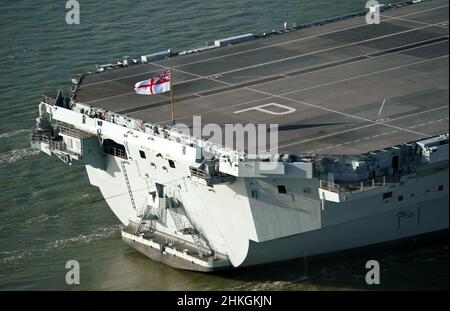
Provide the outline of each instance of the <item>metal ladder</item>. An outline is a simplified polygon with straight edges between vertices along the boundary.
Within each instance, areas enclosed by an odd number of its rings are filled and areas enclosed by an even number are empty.
[[[133,195],[129,180],[125,165],[126,162],[125,161],[121,161],[121,165],[124,176],[126,183],[128,191],[130,198],[131,203],[134,210],[136,210],[136,206]]]

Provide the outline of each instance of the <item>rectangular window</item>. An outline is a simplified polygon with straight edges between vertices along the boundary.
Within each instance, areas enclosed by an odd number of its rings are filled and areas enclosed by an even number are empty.
[[[444,189],[444,185],[439,185],[438,187],[438,191],[443,191]]]
[[[169,165],[171,168],[175,168],[175,162],[172,160],[168,160]]]
[[[146,156],[144,151],[140,150],[139,149],[139,153],[141,158],[146,159]]]
[[[399,195],[401,196],[398,196],[398,201],[400,201],[398,202],[403,201],[404,198],[403,195]]]

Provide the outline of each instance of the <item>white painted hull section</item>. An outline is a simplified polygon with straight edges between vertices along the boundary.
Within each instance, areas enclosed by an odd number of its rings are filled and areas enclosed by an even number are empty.
[[[207,238],[211,245],[216,251],[227,255],[234,266],[251,265],[278,261],[342,250],[389,241],[448,228],[448,191],[437,191],[441,184],[448,190],[448,167],[433,174],[409,179],[403,185],[387,189],[377,189],[361,194],[359,198],[346,202],[337,203],[325,201],[323,208],[317,194],[318,181],[314,179],[261,179],[239,178],[232,184],[217,185],[213,188],[191,178],[184,177],[175,173],[159,171],[157,164],[149,183],[141,176],[143,169],[137,169],[142,165],[139,160],[127,165],[127,170],[137,207],[146,206],[148,199],[147,193],[154,182],[165,184],[170,194],[179,198],[190,218]],[[131,206],[123,174],[120,170],[120,159],[108,155],[108,163],[106,170],[96,169],[88,165],[87,170],[91,183],[99,188],[110,207],[123,224],[127,225],[130,220],[136,219],[136,213]],[[310,194],[296,193],[278,194],[272,190],[277,183],[282,183],[291,188],[303,189],[306,185],[315,190]],[[189,236],[179,235],[169,214],[165,227],[157,222],[157,230],[190,242]],[[381,198],[384,191],[393,191],[393,198],[387,203]],[[177,163],[176,172],[183,172],[182,163]],[[252,199],[252,190],[257,190],[257,194]],[[401,203],[397,199],[401,194],[404,198]],[[157,163],[157,158],[146,159]]]

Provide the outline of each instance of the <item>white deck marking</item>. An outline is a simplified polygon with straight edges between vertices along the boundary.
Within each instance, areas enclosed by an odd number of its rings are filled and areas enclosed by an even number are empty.
[[[386,99],[384,99],[378,112],[378,116],[380,116],[384,107],[385,103],[386,103]]]
[[[235,86],[237,85],[223,81],[217,80],[211,77],[203,76],[196,74],[176,69],[172,70],[191,75],[196,77],[196,78],[185,80],[179,83],[186,83],[196,81],[203,79],[209,80],[230,86]],[[134,94],[134,91],[129,91],[131,92],[111,96],[88,101],[82,103],[88,104],[111,99],[130,95]],[[435,43],[426,44],[422,46],[407,49],[393,53],[391,54],[396,54],[402,52],[410,50],[419,49],[431,45],[438,44],[441,42],[433,42]],[[307,90],[319,87],[327,85],[323,84],[303,89],[303,90]],[[162,65],[154,63],[153,65],[157,66],[164,69],[168,69],[169,67]],[[124,79],[122,78],[117,78],[117,79],[101,81],[96,83],[104,83],[110,81]],[[357,61],[350,63],[352,64],[369,60],[370,59],[365,59]],[[377,51],[380,52],[387,51],[393,49],[388,47],[388,49]],[[411,44],[407,44],[402,46],[394,47],[395,48],[402,48]],[[333,67],[336,68],[350,64],[344,64]],[[318,72],[329,68],[324,68],[315,71]],[[341,61],[349,60],[355,57],[344,59]],[[260,83],[259,85],[263,85],[271,82]],[[231,91],[227,91],[220,93],[222,94],[233,91],[232,89]],[[155,124],[167,122],[168,121],[162,121]],[[416,43],[424,42],[429,40],[424,40]],[[370,54],[368,53],[360,56],[366,56]],[[305,68],[306,69],[313,68],[313,66]],[[301,76],[305,74],[300,74],[295,77]],[[85,85],[86,86],[92,85],[95,83]],[[321,65],[326,65],[329,63],[325,63]],[[337,83],[335,82],[331,82],[330,84]],[[299,90],[291,92],[299,92]],[[442,38],[447,36],[437,37]],[[392,70],[390,68],[385,70]],[[151,71],[154,72],[160,72],[158,71]],[[334,62],[328,62],[331,64]],[[290,74],[288,72],[284,74]],[[365,75],[371,75],[371,73]],[[365,76],[361,75],[357,77]],[[349,78],[350,80],[354,78]],[[286,79],[284,78],[279,80]],[[83,88],[83,86],[80,87]]]
[[[177,69],[172,69],[175,71],[196,77],[197,78],[187,79],[174,84],[175,86],[178,84],[187,83],[197,81],[202,79],[206,79],[223,84],[231,86],[236,86],[236,84],[229,83],[221,80],[217,80],[218,75],[210,76],[204,76]],[[414,44],[418,44],[431,40],[429,39],[390,48],[360,55],[346,58],[337,61],[345,63],[343,63],[332,67],[336,68],[350,64],[346,62],[356,57],[367,57],[373,53],[380,53],[394,49],[399,49]],[[434,42],[418,46],[391,53],[390,55],[398,54],[403,52],[417,49],[441,43],[442,42]],[[81,85],[80,90],[84,87],[120,80],[132,76],[127,76],[114,79],[101,81],[83,85]],[[107,99],[135,94],[131,90],[130,92],[85,102],[86,104]],[[284,76],[282,80],[286,78],[291,78],[293,77],[285,76],[298,70],[272,75],[267,75],[263,78],[267,78],[279,76]],[[155,63],[151,64],[163,69],[168,69],[169,67]],[[332,64],[336,62],[336,60],[328,62],[320,64],[320,66],[324,66]],[[351,64],[368,61],[370,59],[363,59],[352,62]],[[147,73],[154,73],[155,75],[161,71],[159,70],[153,70]],[[329,69],[325,67],[314,71],[318,72]],[[306,70],[316,67],[315,65],[303,68]],[[294,76],[297,77],[308,74],[309,72],[304,73]],[[442,36],[432,39],[448,38],[448,36]],[[258,83],[259,85],[263,85],[272,81],[267,81],[269,82]],[[142,73],[134,75],[136,76],[141,75],[146,73]],[[231,91],[225,91],[221,93],[226,93]],[[388,55],[383,55],[380,57],[385,57]]]
[[[231,56],[241,55],[242,54],[256,51],[280,46],[287,44],[301,41],[318,37],[331,34],[362,27],[371,26],[365,23],[364,24],[345,28],[327,32],[320,33],[318,34],[296,39],[291,40],[269,45],[261,47],[238,52],[205,59],[175,66],[174,67],[186,66],[208,61],[213,60],[219,59]],[[440,9],[450,5],[444,5],[442,6],[436,7],[420,11],[405,14],[397,16],[397,18],[402,17],[414,15]],[[391,16],[385,15],[384,21],[392,19]]]
[[[445,56],[441,56],[433,58],[425,59],[415,62],[405,64],[396,66],[381,70],[376,71],[372,71],[368,73],[355,76],[343,79],[316,85],[309,87],[284,93],[283,95],[289,95],[298,93],[315,89],[336,84],[353,80],[381,73],[388,72],[394,70],[403,68],[419,64],[433,60],[444,58],[448,58],[448,55],[443,55]],[[259,86],[264,85],[265,83],[261,84],[257,85]]]
[[[274,60],[269,62],[257,64],[245,67],[241,67],[231,70],[205,76],[177,69],[172,70],[198,77],[192,79],[183,81],[182,83],[192,82],[198,80],[205,79],[231,86],[238,86],[238,85],[213,78],[218,75],[222,76],[226,74],[268,65],[288,60],[312,55],[330,51],[346,47],[377,40],[383,38],[393,36],[404,33],[412,32],[416,30],[427,28],[432,26],[425,26],[411,29],[382,36],[364,40],[320,50],[310,52],[281,59]],[[394,48],[401,48],[413,44],[419,44],[431,40],[431,39],[421,41],[407,44],[387,49],[364,54],[356,57],[366,57],[373,53],[377,53],[390,50]],[[440,43],[441,42],[432,42],[434,43],[426,44],[418,47],[410,48],[414,49]],[[153,65],[158,66],[164,69],[169,69],[168,66],[153,63]],[[273,77],[281,75],[282,74],[268,75],[265,78]],[[326,66],[327,64],[331,64],[336,61],[320,64],[320,66]],[[432,39],[448,38],[448,36],[440,36]],[[350,57],[339,61],[343,61],[350,60],[355,57]],[[404,52],[411,49],[406,49],[395,53]],[[303,69],[315,68],[311,66]],[[287,75],[291,72],[285,72],[284,75]],[[266,83],[271,83],[269,82],[262,83],[259,85],[263,85]]]
[[[373,74],[391,70],[405,67],[411,64],[417,64],[428,60],[430,59],[426,59],[415,63],[406,64],[378,71],[368,73],[349,78],[313,86],[299,90],[291,91],[287,93],[284,93],[284,95],[294,94],[300,92],[338,83],[345,81],[349,81],[358,78],[372,75]],[[238,86],[234,84],[214,79],[208,76],[202,76],[183,71],[180,72],[198,76],[198,78],[193,79],[185,81],[183,83],[195,81],[195,80],[206,79],[221,83],[226,84],[230,86]],[[391,55],[411,50],[418,49],[429,46],[441,43],[442,42],[435,42],[427,44],[417,47],[409,48],[404,50],[392,53]],[[364,59],[350,63],[352,64],[360,62],[368,61],[370,59]],[[268,80],[268,82],[261,83],[257,84],[260,86],[273,82]],[[331,64],[335,62],[336,61],[325,63],[321,64],[321,66],[326,66],[327,64]],[[349,65],[344,63],[340,65],[334,66],[333,68]],[[330,68],[324,68],[314,71],[317,72],[329,69]],[[406,45],[398,46],[394,48],[401,48],[412,44],[408,44]],[[295,77],[303,76],[309,73],[307,71],[306,73],[297,75]],[[377,53],[390,50],[393,48],[388,48],[388,49],[378,51]],[[225,91],[220,93],[223,94],[234,91],[236,90],[232,90],[230,91]],[[352,57],[345,59],[339,61],[345,61],[351,59],[355,57]],[[293,78],[288,76],[277,81],[286,79]],[[420,43],[428,41],[430,39],[421,41],[414,43]],[[361,57],[368,56],[370,53],[358,56]],[[274,77],[282,74],[277,74],[270,76],[265,77]],[[160,64],[161,68],[167,69],[168,67],[161,65]],[[305,69],[314,68],[314,66],[303,68]],[[448,36],[437,37],[440,38],[448,38]],[[288,74],[291,72],[287,72],[283,74]],[[162,121],[161,124],[168,121]],[[120,94],[115,96],[121,96]],[[245,103],[251,103],[251,101]],[[132,92],[128,94],[132,94]]]
[[[184,83],[201,80],[204,79],[213,81],[218,83],[227,85],[228,86],[234,86],[233,84],[218,80],[216,80],[213,78],[209,77],[205,77],[195,74],[175,69],[173,69],[173,71],[177,71],[183,73],[184,73],[195,76],[197,77],[192,79],[182,81],[180,83]],[[83,102],[84,104],[88,104],[100,101],[108,100],[109,99],[121,97],[130,95],[135,94],[134,90],[129,92],[120,94],[107,97],[101,98],[94,100]],[[168,69],[168,67],[161,65],[157,64],[153,64],[160,67],[163,69]],[[178,83],[177,83],[173,85],[176,86]],[[156,71],[159,72],[161,71]]]
[[[279,46],[291,43],[309,39],[319,37],[325,35],[331,34],[362,27],[371,26],[364,23],[365,24],[345,28],[333,31],[325,32],[305,37],[282,42],[275,44],[265,46],[234,53],[219,56],[200,60],[198,61],[173,66],[173,71],[178,67],[191,65],[199,63],[223,58],[242,54],[270,48]],[[85,84],[84,87],[97,84],[105,83],[109,82],[147,74],[157,71],[155,70],[151,70],[153,71],[143,72],[136,74],[125,76],[118,78],[96,82],[89,84]],[[441,6],[424,10],[406,14],[398,16],[397,18],[426,12],[439,9],[441,8],[448,7],[448,5]],[[220,75],[220,73],[210,75],[215,76]],[[155,63],[147,63],[149,64],[156,65]],[[168,66],[159,65],[167,68]],[[433,27],[428,25],[424,27]],[[387,17],[388,21],[391,17]],[[415,29],[421,29],[420,27]]]
[[[381,70],[377,71],[374,71],[344,79],[334,81],[317,85],[302,89],[281,93],[280,95],[284,96],[291,95],[302,92],[308,90],[319,88],[357,79],[395,70],[412,66],[420,64],[425,62],[437,60],[443,58],[447,58],[448,55],[444,56],[441,56],[434,58],[427,59],[396,66]],[[233,108],[252,103],[272,98],[274,96],[267,96],[262,98],[246,101],[238,104],[232,105],[226,107],[222,107],[202,112],[202,115],[230,108]],[[179,121],[181,119],[190,118],[193,114],[189,114],[178,117]],[[163,120],[154,124],[159,124],[166,123],[172,120]],[[228,92],[232,92],[237,90],[226,91]]]
[[[384,17],[390,17],[390,19],[405,21],[419,24],[426,25],[432,25],[441,28],[447,29],[447,27],[443,26],[442,27],[442,23],[449,22],[447,21],[442,21],[434,24],[434,25],[430,23],[408,19],[400,17],[396,17],[387,15]]]
[[[247,89],[264,94],[271,95],[274,97],[286,100],[295,102],[305,106],[311,107],[326,111],[360,120],[376,124],[381,124],[396,129],[414,133],[414,134],[424,136],[424,137],[428,136],[427,134],[414,131],[409,129],[403,128],[389,124],[381,122],[373,121],[373,120],[358,116],[339,111],[329,108],[323,107],[302,101],[282,96],[259,90],[256,90],[251,88],[247,88]]]
[[[356,131],[360,129],[371,127],[376,125],[378,124],[367,124],[361,126],[341,131],[324,135],[319,137],[312,138],[279,146],[278,145],[278,149],[280,149],[291,146],[305,143],[330,137],[346,133],[353,131]],[[401,116],[397,118],[392,119],[389,121],[396,121],[405,118],[416,116],[422,114],[439,110],[444,109],[450,107],[448,105],[444,106],[438,107],[431,109]],[[378,137],[381,135],[374,135],[371,137]],[[343,145],[351,144],[351,142],[347,142]]]
[[[254,110],[274,115],[283,115],[292,113],[296,111],[296,109],[285,105],[283,105],[276,103],[267,103],[269,104],[265,104],[252,107],[232,112],[235,114],[238,114],[249,111]],[[270,106],[274,106],[285,110],[281,112],[272,111],[268,109],[265,108]]]
[[[263,66],[270,65],[286,61],[295,59],[320,53],[328,52],[347,47],[355,46],[360,44],[378,40],[380,39],[392,37],[398,35],[412,32],[425,29],[432,27],[427,25],[428,26],[423,26],[409,29],[381,36],[363,40],[341,45],[327,48],[306,53],[302,54],[275,60],[257,64],[238,68],[213,74],[204,77],[212,77],[218,74],[223,75],[250,69],[257,68]]]
[[[309,151],[306,153],[310,153],[319,152],[325,149],[325,150],[334,148],[339,147],[340,147],[344,144],[341,143],[340,144],[332,145],[327,147]],[[353,143],[357,143],[361,141],[362,140],[360,139],[356,140],[345,142],[344,145],[348,145]],[[443,119],[438,119],[440,120],[435,120],[427,122],[429,124],[431,124],[445,120]],[[374,135],[372,136],[373,138],[381,136],[388,134],[387,132],[380,135]],[[366,137],[362,139],[363,140],[369,140],[370,138],[371,137]],[[390,134],[397,132],[398,131],[391,131]],[[413,127],[417,127],[415,126],[410,126],[409,128]]]

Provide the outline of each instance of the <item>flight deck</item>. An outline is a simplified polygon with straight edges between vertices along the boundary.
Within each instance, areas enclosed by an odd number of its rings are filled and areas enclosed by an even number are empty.
[[[136,82],[156,76],[172,66],[173,70],[176,121],[191,125],[193,116],[201,116],[202,123],[231,124],[278,124],[279,152],[297,154],[360,154],[448,132],[449,124],[449,55],[448,1],[435,0],[391,9],[381,13],[381,24],[367,24],[364,16],[338,21],[321,26],[301,29],[198,53],[167,58],[162,60],[84,75],[74,96],[78,102],[156,124],[167,125],[171,124],[171,109],[169,93],[150,96],[136,95],[133,88]]]

